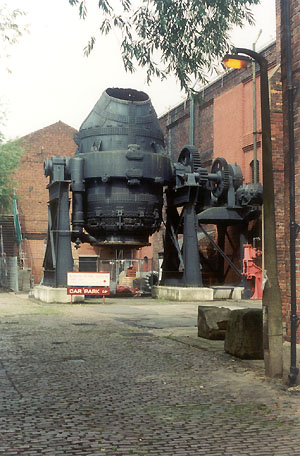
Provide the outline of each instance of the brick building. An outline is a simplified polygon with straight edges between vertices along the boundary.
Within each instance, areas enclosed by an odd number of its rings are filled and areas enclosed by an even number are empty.
[[[300,221],[299,209],[300,205],[300,94],[299,89],[300,75],[300,5],[298,0],[282,1],[276,0],[277,20],[277,38],[279,50],[281,54],[284,122],[283,123],[283,152],[282,163],[284,179],[282,179],[283,188],[282,193],[281,208],[285,222],[280,233],[277,233],[277,239],[284,244],[285,254],[284,276],[281,278],[279,270],[279,275],[282,292],[282,311],[285,327],[284,336],[287,349],[291,340],[291,322],[294,321],[294,338],[300,343],[299,325],[297,325],[297,317],[300,313],[300,242],[298,232]],[[294,249],[295,271],[291,271],[290,248],[292,244],[292,237],[294,237]],[[290,210],[290,201],[294,194],[295,200],[295,218]],[[291,295],[291,282],[293,282],[294,291]],[[300,353],[299,344],[297,351],[299,361]],[[290,237],[290,229],[295,234]],[[294,301],[295,309],[290,308]],[[294,179],[294,190],[291,186]]]
[[[42,269],[45,247],[45,240],[47,236],[48,218],[48,211],[47,206],[48,198],[47,181],[44,175],[44,159],[55,155],[72,156],[75,151],[76,145],[73,140],[73,134],[77,131],[60,121],[54,124],[32,133],[22,138],[22,141],[25,151],[21,159],[17,174],[17,178],[18,186],[17,190],[19,213],[23,239],[22,243],[22,247],[26,260],[27,266],[32,268],[32,272],[35,283],[39,283],[42,277]]]
[[[249,67],[242,70],[236,70],[225,73],[215,81],[203,88],[195,98],[194,119],[194,143],[201,155],[203,165],[209,168],[215,157],[225,157],[229,163],[237,162],[241,166],[245,182],[252,182],[253,142],[253,124],[252,69]],[[190,101],[188,100],[173,108],[160,119],[165,134],[167,147],[174,161],[176,161],[180,150],[183,145],[190,143]],[[262,51],[269,63],[269,75],[271,96],[272,126],[275,120],[281,120],[281,115],[280,90],[280,67],[278,63],[277,48],[275,42]],[[257,140],[258,160],[261,161],[261,131],[260,108],[259,79],[259,68],[256,68],[257,73],[257,126],[258,136]]]
[[[194,129],[193,133],[194,143],[201,156],[202,165],[210,171],[213,161],[218,157],[224,157],[228,163],[236,163],[241,167],[244,179],[244,183],[253,182],[253,161],[254,157],[253,132],[253,82],[251,64],[247,69],[229,71],[210,84],[204,87],[194,99],[194,107],[189,99],[172,109],[160,119],[165,134],[167,147],[172,157],[172,161],[177,161],[180,150],[186,144],[190,144],[190,117],[194,116]],[[262,53],[268,61],[268,71],[270,91],[270,100],[274,162],[274,169],[277,198],[282,198],[281,180],[283,170],[281,161],[282,147],[282,117],[280,67],[278,56],[278,48],[275,42],[263,49]],[[261,144],[260,87],[259,66],[256,70],[256,82],[257,152],[259,180],[262,184],[261,161],[262,157]],[[226,236],[225,243],[225,250],[227,254],[240,270],[239,246],[239,228],[229,228],[231,242]],[[276,205],[276,217],[278,229],[282,230],[284,219],[281,205]],[[254,237],[262,237],[258,223],[255,230],[249,225],[249,232],[248,241],[252,243]],[[226,277],[227,282],[239,284],[240,278],[229,268]],[[277,257],[282,270],[286,266],[282,247]],[[209,242],[202,241],[202,247],[204,251],[209,247]]]

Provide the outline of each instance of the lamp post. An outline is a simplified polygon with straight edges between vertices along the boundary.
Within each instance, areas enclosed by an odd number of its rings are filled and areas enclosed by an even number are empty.
[[[231,61],[242,62],[242,66],[235,66],[235,68],[245,68],[247,62],[255,61],[259,64],[260,70],[261,119],[262,125],[262,157],[263,179],[263,198],[264,210],[263,214],[264,250],[264,264],[266,280],[263,292],[263,317],[264,325],[263,336],[265,369],[266,375],[272,377],[282,376],[282,332],[281,309],[281,296],[278,282],[277,273],[276,234],[273,172],[272,161],[272,149],[269,96],[268,75],[268,62],[263,56],[252,50],[243,48],[235,48],[233,53],[224,57],[224,62],[226,66],[231,67]]]

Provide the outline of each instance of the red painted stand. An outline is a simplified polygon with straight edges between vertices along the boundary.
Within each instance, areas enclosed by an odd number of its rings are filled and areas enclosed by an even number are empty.
[[[254,247],[250,244],[245,244],[244,247],[243,271],[242,273],[246,278],[250,280],[254,277],[255,279],[255,286],[254,293],[251,299],[258,299],[258,300],[262,299],[263,294],[262,285],[263,272],[261,268],[256,264],[255,265],[254,259],[261,256],[262,252]]]

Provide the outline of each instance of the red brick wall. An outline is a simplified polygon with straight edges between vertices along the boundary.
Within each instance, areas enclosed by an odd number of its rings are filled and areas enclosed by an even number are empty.
[[[76,130],[60,121],[54,124],[23,137],[22,140],[25,151],[20,163],[17,173],[17,180],[19,183],[17,190],[21,227],[24,239],[22,247],[27,258],[27,266],[33,268],[33,274],[35,283],[40,282],[43,272],[42,268],[48,224],[48,191],[46,188],[49,179],[45,177],[43,167],[45,158],[49,158],[56,155],[67,156],[73,156],[77,146],[73,140],[73,136]]]
[[[248,153],[249,146],[253,144],[252,133],[252,66],[243,70],[230,71],[214,82],[208,85],[195,97],[194,134],[194,143],[201,155],[204,154],[203,159],[205,163],[214,157],[221,156],[232,161],[235,157],[239,158],[238,162],[242,167],[241,158],[241,149],[245,148],[244,154]],[[173,161],[177,161],[180,150],[184,145],[190,143],[190,102],[188,100],[174,108],[160,118],[161,125],[165,134],[166,145]],[[270,72],[275,68],[277,61],[276,45],[272,43],[263,53],[269,63]],[[257,130],[261,130],[260,117],[260,94],[259,73],[257,73]],[[249,176],[249,168],[245,173]]]
[[[285,297],[287,289],[287,256],[288,240],[286,237],[286,219],[285,194],[286,193],[285,170],[286,166],[283,151],[283,124],[282,101],[281,69],[279,68],[272,78],[272,83],[270,87],[271,130],[272,143],[273,165],[274,190],[275,204],[276,234],[277,265],[278,269],[278,277],[282,298],[282,306],[283,320],[285,319],[286,305],[286,301]]]
[[[214,157],[224,156],[229,163],[238,163],[242,170],[244,182],[252,182],[252,170],[250,164],[254,158],[253,151],[253,82],[251,78],[227,91],[217,97],[214,102],[215,109],[214,114]],[[257,158],[261,167],[262,160],[261,151],[261,127],[260,104],[260,85],[259,76],[256,79],[256,98],[257,138]],[[260,179],[262,174],[260,171],[259,175]]]
[[[290,336],[290,316],[291,312],[290,279],[290,262],[289,241],[290,237],[289,230],[289,222],[290,218],[289,209],[289,158],[288,125],[287,121],[288,115],[288,98],[287,75],[287,67],[286,56],[287,50],[285,36],[285,31],[283,21],[283,2],[276,0],[276,7],[277,12],[278,52],[281,50],[283,92],[284,134],[283,148],[284,178],[284,197],[278,201],[278,195],[276,195],[278,203],[282,207],[282,211],[284,215],[285,222],[279,236],[280,241],[285,243],[285,287],[282,286],[283,294],[283,316],[286,326],[286,339],[289,340]],[[292,69],[292,85],[298,88],[300,84],[300,4],[298,0],[289,0],[290,10]],[[299,88],[294,94],[293,106],[294,112],[294,135],[295,157],[295,168],[294,172],[295,180],[295,193],[296,223],[300,225],[300,92]],[[300,315],[300,238],[298,234],[296,241],[296,291],[297,314]],[[298,343],[300,343],[300,331],[298,328]],[[279,279],[281,272],[279,269]]]
[[[22,141],[25,149],[25,153],[22,157],[17,174],[19,185],[17,190],[19,203],[19,210],[22,222],[22,229],[27,235],[30,233],[43,233],[47,232],[48,214],[47,208],[48,196],[48,191],[46,188],[49,179],[44,176],[44,160],[53,156],[59,155],[64,156],[73,156],[76,149],[76,145],[73,140],[73,134],[77,131],[62,122],[58,122],[54,124],[23,137]]]

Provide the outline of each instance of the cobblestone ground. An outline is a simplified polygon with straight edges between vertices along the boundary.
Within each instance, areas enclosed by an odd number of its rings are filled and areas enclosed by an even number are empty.
[[[0,455],[120,455],[125,456],[180,455],[300,455],[300,420],[299,407],[300,397],[290,392],[280,383],[267,381],[260,372],[249,368],[225,354],[206,351],[154,334],[149,330],[133,328],[104,313],[97,312],[96,306],[41,305],[2,292],[0,296],[0,370],[1,390]]]

